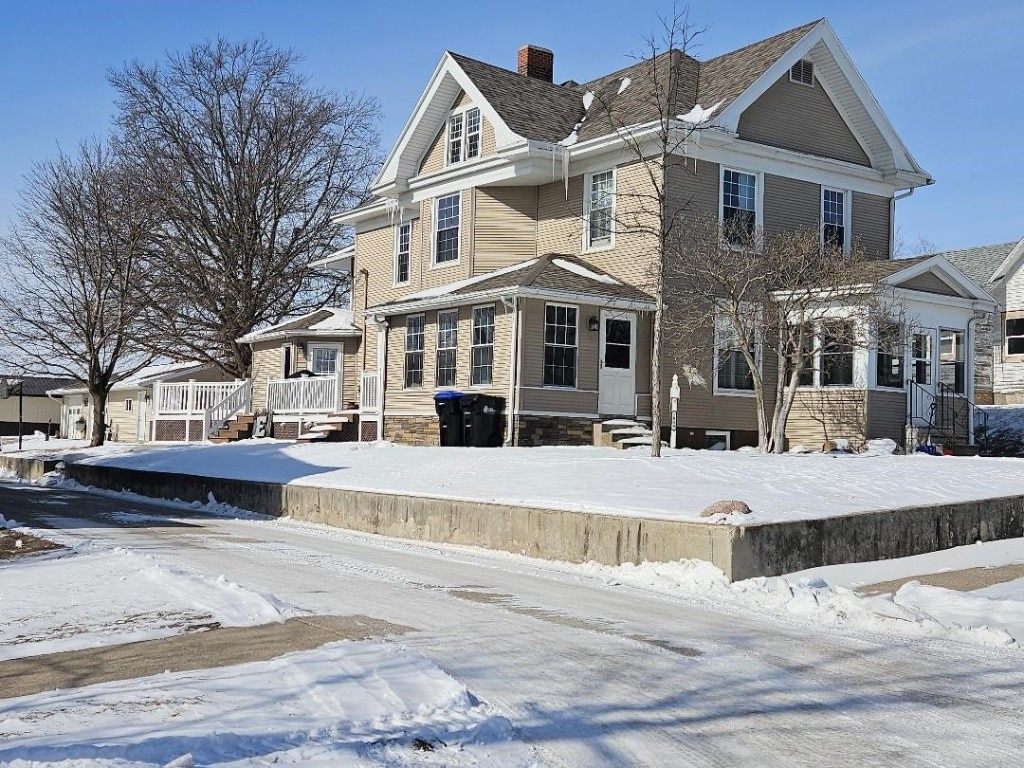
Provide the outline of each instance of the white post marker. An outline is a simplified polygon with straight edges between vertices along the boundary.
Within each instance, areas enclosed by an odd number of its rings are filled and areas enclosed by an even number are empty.
[[[677,374],[673,374],[672,382],[670,390],[671,410],[670,447],[674,449],[677,447],[676,439],[677,421],[678,403],[680,396],[680,388]]]

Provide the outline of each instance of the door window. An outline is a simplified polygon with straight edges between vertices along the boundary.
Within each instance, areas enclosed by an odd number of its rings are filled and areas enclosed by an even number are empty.
[[[619,319],[607,318],[605,322],[605,339],[604,362],[606,368],[629,369],[631,356],[631,322],[626,319]]]
[[[331,347],[313,347],[311,350],[311,369],[314,374],[319,375],[334,375],[337,371],[337,362],[338,352],[337,348]]]
[[[912,341],[913,379],[915,383],[929,386],[932,382],[932,335],[928,333],[914,333]]]

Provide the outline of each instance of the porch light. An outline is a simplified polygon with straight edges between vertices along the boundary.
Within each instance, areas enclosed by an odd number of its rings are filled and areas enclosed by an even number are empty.
[[[600,325],[598,317],[594,316],[590,316],[588,319],[588,329],[591,331],[597,331],[600,329]]]

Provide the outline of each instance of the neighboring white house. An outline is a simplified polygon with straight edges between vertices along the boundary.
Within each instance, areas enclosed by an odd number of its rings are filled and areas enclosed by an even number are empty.
[[[944,252],[940,254],[994,297],[1000,306],[991,325],[979,321],[977,335],[975,377],[976,402],[983,404],[1024,404],[1024,269],[1024,238],[1018,241]]]
[[[121,442],[202,440],[202,426],[205,410],[215,405],[237,385],[212,365],[195,362],[182,362],[148,366],[114,384],[108,396],[105,418],[108,440]],[[90,435],[93,417],[87,390],[83,387],[64,387],[49,391],[50,396],[62,399],[60,420],[62,436],[75,439],[85,439]]]

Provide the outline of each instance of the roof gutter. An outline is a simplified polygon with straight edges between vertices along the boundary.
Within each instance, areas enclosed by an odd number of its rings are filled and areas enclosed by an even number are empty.
[[[513,286],[459,295],[449,294],[419,301],[407,302],[369,307],[363,312],[366,317],[399,315],[476,303],[483,301],[515,297],[559,300],[619,309],[633,309],[639,311],[651,311],[655,309],[655,302],[651,300],[620,298],[552,289],[537,288],[529,286]]]

